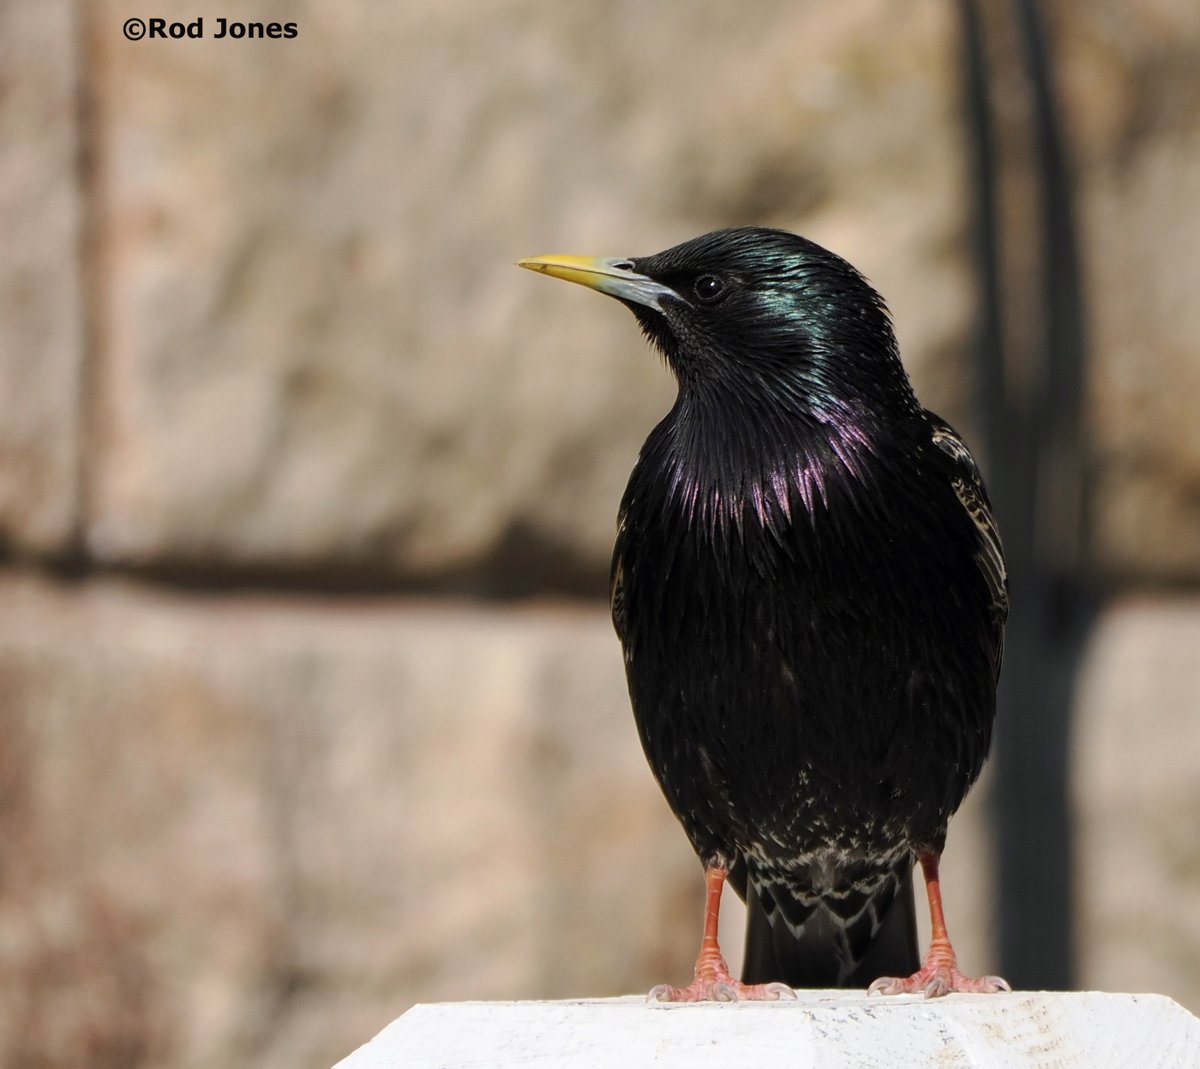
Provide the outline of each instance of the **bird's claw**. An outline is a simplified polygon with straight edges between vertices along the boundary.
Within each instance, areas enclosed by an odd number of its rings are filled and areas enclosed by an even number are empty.
[[[775,1001],[781,999],[793,999],[797,997],[795,991],[784,983],[744,984],[728,976],[707,978],[698,978],[689,985],[682,988],[664,984],[656,985],[647,995],[648,1001],[669,1002],[697,1002],[706,1001],[727,1002],[750,1001]]]
[[[953,992],[964,993],[994,993],[1011,991],[1011,986],[1003,978],[992,975],[976,978],[967,977],[956,968],[924,966],[909,977],[881,977],[872,982],[867,991],[868,996],[877,995],[922,994],[927,998],[941,997]]]

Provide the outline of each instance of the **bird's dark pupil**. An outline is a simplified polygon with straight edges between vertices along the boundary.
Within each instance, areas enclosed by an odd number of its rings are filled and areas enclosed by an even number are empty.
[[[702,276],[695,282],[695,291],[698,297],[703,300],[711,300],[721,295],[724,290],[724,285],[721,280],[713,276]]]

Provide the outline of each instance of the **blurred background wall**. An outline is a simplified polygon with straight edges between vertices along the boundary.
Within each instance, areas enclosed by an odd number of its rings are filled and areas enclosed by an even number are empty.
[[[799,230],[856,262],[887,297],[921,399],[982,443],[970,361],[981,312],[972,263],[973,199],[959,8],[948,0],[560,3],[553,0],[206,4],[0,0],[0,1063],[9,1066],[288,1066],[332,1063],[417,1000],[615,995],[688,975],[700,917],[700,874],[637,749],[606,603],[607,560],[619,495],[642,438],[671,402],[670,380],[620,307],[516,271],[513,260],[546,251],[644,254],[716,226],[755,222]],[[1083,436],[1092,492],[1085,574],[1096,606],[1073,689],[1065,787],[1071,938],[1060,972],[1080,987],[1165,992],[1200,1011],[1200,300],[1200,9],[1193,0],[1063,0],[1048,11],[1053,74],[1073,175],[1088,344]],[[968,970],[998,967],[996,888],[1049,860],[1030,853],[998,872],[983,791],[951,827],[946,904]],[[1037,104],[1001,32],[989,102],[1001,130]],[[206,39],[126,41],[121,26],[130,16],[206,21]],[[294,40],[213,40],[220,16],[296,23]],[[1034,194],[1012,171],[1000,223],[1019,235]]]

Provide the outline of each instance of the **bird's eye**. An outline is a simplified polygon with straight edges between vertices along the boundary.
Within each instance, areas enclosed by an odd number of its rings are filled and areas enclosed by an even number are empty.
[[[719,299],[726,293],[726,285],[720,278],[710,275],[705,275],[697,278],[694,284],[694,293],[701,302],[710,303]]]

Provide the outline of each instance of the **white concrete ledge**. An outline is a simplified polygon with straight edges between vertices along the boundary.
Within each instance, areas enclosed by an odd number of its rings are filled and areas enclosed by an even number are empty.
[[[334,1069],[496,1069],[500,1067],[683,1067],[710,1066],[879,1069],[929,1067],[1011,1067],[1015,1069],[1196,1069],[1200,1064],[1200,1021],[1168,997],[1157,995],[1033,992],[987,995],[952,995],[935,1001],[907,996],[869,999],[860,991],[804,991],[796,1002],[671,1005],[648,1003],[643,997],[547,1002],[471,1002],[416,1005]]]

